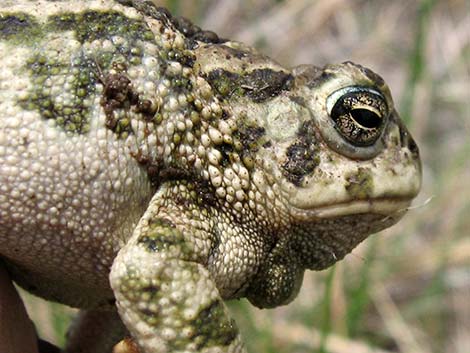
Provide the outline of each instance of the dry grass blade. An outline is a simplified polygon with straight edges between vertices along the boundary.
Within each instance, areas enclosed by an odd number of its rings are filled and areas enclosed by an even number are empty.
[[[375,306],[380,314],[386,329],[397,344],[400,352],[415,353],[425,353],[430,352],[430,347],[423,347],[421,343],[419,343],[414,335],[413,329],[405,320],[401,314],[399,309],[395,304],[386,289],[381,284],[376,284],[372,296]]]

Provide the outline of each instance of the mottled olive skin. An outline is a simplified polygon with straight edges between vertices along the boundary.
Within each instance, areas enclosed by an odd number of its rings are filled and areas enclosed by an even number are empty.
[[[0,4],[0,259],[15,282],[41,297],[84,309],[70,335],[65,352],[109,352],[112,346],[130,333],[143,353],[184,352],[244,352],[243,344],[222,300],[246,297],[256,306],[264,308],[287,304],[298,294],[305,269],[323,269],[341,259],[366,237],[397,222],[420,189],[421,173],[418,149],[395,110],[389,90],[379,75],[351,62],[318,68],[307,64],[289,70],[250,47],[220,37],[147,2],[136,0],[5,1]]]

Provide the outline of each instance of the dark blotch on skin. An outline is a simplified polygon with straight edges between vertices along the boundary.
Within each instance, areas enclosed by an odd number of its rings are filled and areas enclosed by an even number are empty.
[[[95,93],[95,85],[97,80],[95,74],[96,67],[93,61],[83,55],[76,57],[70,66],[62,63],[56,60],[39,55],[36,55],[27,60],[26,67],[31,73],[33,83],[31,89],[27,98],[19,102],[20,106],[27,110],[37,110],[41,115],[43,119],[52,119],[62,128],[67,132],[81,134],[89,132],[90,108],[85,105],[86,98]],[[55,76],[65,76],[69,75],[73,68],[80,72],[73,78],[69,93],[74,99],[66,104],[58,101],[59,97],[51,95],[50,88],[44,85],[44,81]]]
[[[283,91],[290,89],[293,81],[292,76],[288,73],[280,71],[276,71],[269,69],[258,69],[242,74],[235,73],[222,69],[216,69],[208,73],[207,79],[212,88],[224,98],[229,98],[234,95],[239,96],[246,96],[250,98],[256,103],[261,103],[279,95]]]
[[[140,98],[138,93],[134,89],[129,78],[123,73],[118,73],[114,74],[110,74],[100,80],[104,87],[100,103],[104,110],[106,117],[106,127],[116,133],[120,136],[124,136],[133,132],[129,118],[115,119],[115,111],[122,109],[128,111],[132,109],[137,113],[141,114],[145,121],[149,122],[153,122],[158,109],[150,100]]]
[[[128,38],[144,40],[146,39],[153,38],[153,34],[145,23],[145,22],[128,18],[124,15],[118,12],[109,11],[109,12],[87,11],[81,15],[79,22],[82,25],[77,32],[78,37],[80,41],[88,41],[90,42],[97,39],[108,38],[118,35]]]
[[[163,233],[155,233],[150,236],[143,236],[138,239],[137,243],[145,246],[148,251],[153,252],[158,252],[162,251],[167,250],[172,246],[178,245],[182,242],[179,238]]]
[[[211,31],[206,31],[195,25],[189,20],[183,17],[175,17],[165,8],[157,6],[149,1],[138,2],[130,0],[117,0],[120,4],[127,6],[131,6],[135,8],[143,14],[161,21],[169,27],[171,27],[181,32],[187,38],[190,43],[195,42],[187,47],[191,47],[196,46],[195,41],[198,41],[215,44],[226,42],[227,40],[219,38],[217,34]]]
[[[313,172],[315,168],[319,163],[317,158],[315,158],[315,150],[305,142],[297,142],[289,147],[286,154],[287,160],[283,166],[284,171],[286,176],[290,182],[297,186],[300,186],[304,176],[309,174]]]
[[[238,86],[238,82],[240,77],[238,74],[234,73],[221,69],[217,69],[210,72],[207,76],[208,82],[215,91],[220,94],[220,96],[229,98],[239,90],[242,89]],[[240,91],[237,95],[241,95]]]
[[[184,17],[175,17],[171,20],[178,31],[179,31],[187,38],[194,41],[199,41],[210,44],[217,44],[225,42],[226,40],[219,38],[217,34],[211,31],[203,30],[198,26],[192,23],[191,21]]]
[[[185,180],[190,179],[194,176],[188,171],[183,169],[176,166],[166,166],[164,169],[160,169],[158,176],[158,181],[160,184],[168,181]]]
[[[206,308],[200,311],[197,318],[189,324],[194,327],[196,339],[198,343],[198,350],[215,346],[228,346],[235,340],[238,334],[238,331],[233,320],[228,319],[225,313],[224,307],[221,301],[214,301]]]
[[[171,78],[171,87],[175,92],[180,93],[187,93],[192,91],[193,87],[193,86],[190,80],[179,75],[175,76],[171,76],[167,75],[167,77]]]
[[[178,62],[184,66],[190,68],[194,67],[194,64],[196,59],[194,55],[189,51],[185,51],[181,52],[170,52],[168,55],[169,58]]]
[[[144,236],[138,239],[138,244],[141,244],[145,246],[148,251],[152,252],[156,252],[161,249],[159,247],[160,243],[155,239],[151,238],[147,236]]]
[[[278,95],[284,90],[289,90],[292,82],[292,77],[290,74],[280,71],[274,71],[270,69],[256,69],[249,74],[244,76],[243,77],[242,87],[247,91],[247,95],[252,98],[256,102],[262,102]]]
[[[142,41],[154,42],[154,36],[144,21],[128,18],[125,14],[115,11],[96,11],[91,10],[78,13],[62,13],[48,17],[46,23],[43,27],[45,31],[72,31],[77,39],[82,43],[91,41],[108,39],[119,35],[127,40],[124,44],[116,47],[113,52],[97,52],[90,58],[82,52],[72,53],[70,58],[60,57],[47,58],[35,53],[27,62],[27,68],[31,73],[33,83],[29,97],[18,103],[26,110],[38,110],[43,118],[55,120],[58,126],[71,133],[85,134],[89,131],[90,115],[89,98],[95,94],[97,84],[101,83],[104,87],[101,103],[107,116],[106,126],[121,137],[126,137],[132,130],[129,118],[125,117],[115,118],[115,110],[132,108],[137,114],[141,114],[146,121],[153,121],[157,108],[150,100],[140,100],[124,73],[102,75],[113,65],[124,62],[126,67],[120,71],[126,71],[127,67],[140,64],[143,53]],[[49,79],[54,80],[64,76],[69,83],[67,95],[73,98],[65,103],[60,99],[64,93],[52,97],[51,90],[43,83]],[[21,25],[26,28],[30,25],[34,27],[30,19],[24,18]],[[42,44],[47,48],[47,42]]]
[[[218,200],[213,187],[208,181],[204,180],[198,181],[193,182],[194,191],[196,192],[196,201],[199,208],[205,208],[207,209],[220,206],[218,203]]]
[[[296,186],[301,186],[303,180],[305,176],[312,173],[319,164],[319,159],[317,155],[317,150],[316,145],[314,142],[314,131],[311,123],[308,122],[303,124],[298,133],[299,139],[287,148],[286,155],[286,161],[282,166],[285,177]]]
[[[130,121],[130,119],[116,119],[114,112],[121,109],[129,110],[132,105],[137,105],[139,101],[139,97],[133,90],[129,78],[120,72],[116,74],[110,74],[105,77],[102,82],[104,86],[103,93],[100,103],[104,110],[106,117],[106,127],[119,135],[132,132]]]
[[[182,233],[178,230],[173,222],[165,218],[156,218],[149,221],[149,229],[146,233],[146,235],[140,237],[136,242],[145,246],[148,251],[154,252],[167,250],[173,246],[181,245],[183,241]]]
[[[153,41],[154,35],[144,21],[129,18],[120,12],[114,11],[96,11],[91,10],[81,13],[65,13],[48,17],[47,27],[52,30],[63,31],[71,30],[75,31],[77,39],[82,43],[87,42],[91,42],[98,39],[109,39],[116,35],[121,36],[132,42],[137,40],[148,41]]]
[[[129,66],[141,64],[142,57],[144,52],[142,42],[146,42],[155,43],[154,35],[143,20],[132,19],[117,11],[94,11],[90,10],[79,13],[62,13],[48,17],[45,27],[48,32],[52,32],[71,31],[79,42],[84,43],[99,40],[111,39],[116,36],[124,38],[125,42],[115,46],[115,50],[111,52],[98,50],[94,53],[93,58],[98,64],[103,72],[109,67],[113,61],[125,62]]]
[[[214,32],[207,30],[203,30],[193,35],[192,39],[206,43],[212,44],[216,44],[225,42],[226,40],[219,38],[217,34]]]
[[[4,14],[0,13],[0,40],[9,40],[28,41],[41,34],[41,29],[39,24],[35,20],[35,19],[27,14],[21,13],[16,13]]]
[[[187,243],[181,229],[180,229],[170,220],[163,218],[158,218],[149,221],[148,228],[143,235],[140,236],[137,240],[137,244],[143,246],[148,252],[165,252],[179,250],[182,260],[187,260],[193,251],[191,244]],[[188,208],[192,205],[188,203],[185,208]]]
[[[55,31],[65,31],[72,30],[78,26],[78,15],[71,13],[62,13],[64,14],[54,15],[49,17],[46,25],[50,30]]]
[[[148,176],[151,183],[156,189],[162,184],[169,181],[185,180],[194,179],[194,175],[193,175],[188,171],[183,168],[180,168],[175,162],[175,165],[164,165],[163,160],[159,159],[154,160],[150,160],[148,156],[144,155],[140,150],[139,152],[131,154],[134,159],[146,170]]]
[[[234,135],[238,137],[243,147],[242,153],[247,152],[256,152],[259,148],[266,141],[262,141],[262,137],[265,136],[266,132],[264,127],[255,126],[251,126],[243,127],[243,126],[238,129]]]
[[[125,6],[133,7],[143,14],[152,18],[159,20],[168,25],[172,25],[173,17],[169,11],[165,8],[157,6],[150,1],[145,1],[125,0],[115,0],[119,3]]]
[[[314,77],[307,83],[307,87],[312,89],[316,88],[320,86],[324,83],[329,81],[332,80],[332,79],[334,75],[331,73],[323,71],[320,72],[322,73]]]
[[[221,243],[222,235],[222,231],[219,229],[218,224],[215,224],[213,229],[212,232],[213,238],[211,242],[211,246],[209,252],[209,261],[214,261],[211,259],[216,259],[220,256],[220,252],[219,248]]]
[[[194,24],[188,19],[184,17],[176,17],[173,22],[179,31],[184,35],[189,38],[193,37],[195,34],[201,31],[200,27]]]

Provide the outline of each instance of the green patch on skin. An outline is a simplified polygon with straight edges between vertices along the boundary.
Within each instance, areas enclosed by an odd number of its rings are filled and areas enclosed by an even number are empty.
[[[189,79],[182,76],[179,76],[175,77],[169,77],[170,79],[171,86],[174,91],[179,94],[184,93],[182,94],[187,94],[193,91],[193,87],[192,83]]]
[[[233,149],[237,152],[242,154],[253,153],[258,151],[261,146],[265,145],[269,141],[266,137],[266,129],[262,126],[254,119],[250,118],[245,115],[239,114],[237,121],[237,126],[235,131],[233,131]]]
[[[137,65],[141,64],[143,54],[142,45],[137,42],[155,42],[155,37],[145,22],[141,20],[132,19],[117,11],[93,11],[91,10],[80,13],[66,13],[50,16],[45,26],[48,32],[52,32],[73,31],[78,41],[82,43],[91,42],[98,40],[109,40],[113,41],[116,37],[124,40],[120,43],[116,44],[116,50],[115,54],[103,53],[104,57],[96,58],[101,61],[110,62],[118,54],[122,57],[121,61],[131,65]]]
[[[165,218],[157,218],[153,219],[149,222],[152,227],[161,227],[170,228],[174,228],[176,227],[173,222]]]
[[[46,27],[48,31],[54,31],[59,32],[72,30],[76,30],[79,25],[78,21],[79,19],[79,15],[75,13],[62,13],[64,14],[53,15],[49,17],[47,22]]]
[[[238,335],[238,330],[234,321],[229,318],[223,304],[220,300],[215,300],[207,307],[202,309],[194,320],[190,324],[194,330],[193,342],[197,344],[199,350],[206,349],[213,347],[221,347],[228,346],[235,340]]]
[[[43,33],[71,31],[81,43],[102,40],[112,40],[117,37],[123,39],[110,50],[96,50],[92,55],[88,55],[81,51],[70,54],[70,58],[64,57],[46,56],[41,53],[34,54],[26,63],[26,68],[31,74],[31,83],[29,95],[18,103],[25,109],[38,111],[44,119],[51,119],[67,132],[75,134],[86,134],[90,128],[90,111],[97,85],[102,84],[107,95],[102,103],[104,109],[107,114],[106,124],[120,137],[126,137],[132,132],[130,118],[120,115],[114,116],[114,111],[126,108],[125,102],[121,104],[117,104],[111,93],[113,86],[105,79],[109,76],[101,77],[112,67],[122,66],[126,72],[128,67],[141,64],[143,54],[142,41],[154,41],[154,36],[144,21],[132,19],[117,11],[87,11],[80,13],[64,13],[48,17],[46,24],[42,28]],[[145,102],[135,98],[135,104],[140,103],[137,107],[142,110],[142,114],[147,114]],[[48,43],[41,43],[41,50],[47,51]],[[23,22],[32,23],[32,19],[25,18]],[[9,19],[15,23],[20,21]]]
[[[266,135],[266,131],[264,127],[258,125],[256,121],[249,120],[246,116],[239,116],[237,123],[237,129],[232,133],[233,143],[226,146],[222,145],[218,148],[224,158],[231,162],[235,162],[240,156],[243,162],[243,163],[248,170],[251,170],[254,166],[255,153],[262,147],[269,147],[269,141]]]
[[[217,69],[212,71],[208,74],[207,79],[212,88],[221,96],[225,98],[229,98],[232,96],[243,96],[244,90],[239,86],[240,76],[239,74],[230,72],[222,69]]]
[[[177,322],[176,330],[186,327],[192,333],[189,337],[177,331],[178,335],[175,339],[168,342],[170,352],[187,350],[188,346],[195,344],[198,352],[206,349],[229,346],[239,335],[235,322],[231,320],[221,300],[214,300],[200,308],[194,319],[188,321],[183,315],[186,308],[185,302],[174,303],[176,308],[171,313],[172,318],[171,322]],[[123,283],[127,289],[125,294],[128,299],[135,304],[140,318],[154,329],[159,330],[166,321],[160,305],[162,298],[170,298],[172,289],[185,285],[181,282],[176,282],[171,286],[173,278],[169,277],[167,271],[162,271],[155,280],[137,278],[134,273],[130,273]],[[177,271],[191,273],[194,277],[188,280],[196,283],[198,279],[196,274],[198,265],[192,262],[181,262]]]
[[[345,187],[350,196],[355,199],[366,199],[372,197],[374,189],[373,180],[369,169],[363,168],[358,168],[357,172],[346,175],[345,178],[346,182]]]
[[[179,245],[183,243],[182,239],[175,235],[170,233],[162,233],[154,232],[150,235],[146,235],[140,238],[136,243],[144,245],[147,250],[151,252],[159,252],[170,249],[170,247]]]
[[[69,133],[78,134],[84,134],[88,132],[90,128],[90,108],[91,102],[89,98],[95,93],[95,86],[97,81],[96,72],[97,71],[95,63],[84,55],[74,58],[71,65],[63,63],[56,59],[46,57],[42,55],[35,55],[27,60],[26,67],[31,73],[32,86],[28,96],[19,102],[22,107],[27,110],[37,110],[45,120],[52,119],[59,126]],[[67,88],[60,89],[57,83],[53,83],[51,86],[47,84],[47,80],[58,81]],[[70,98],[65,102],[64,98]]]
[[[138,240],[138,244],[144,245],[148,251],[153,252],[159,252],[167,250],[171,247],[177,245],[182,244],[182,240],[173,234],[168,232],[161,232],[163,233],[156,232],[152,232],[151,235],[142,236]]]
[[[161,252],[171,250],[171,248],[179,248],[183,253],[188,254],[190,250],[181,231],[169,220],[160,218],[149,221],[149,230],[137,240],[137,243],[143,245],[149,252]]]
[[[43,35],[42,29],[41,27],[32,16],[24,13],[0,13],[0,40],[5,40],[18,45],[28,45],[33,42]]]
[[[160,308],[157,306],[149,306],[147,307],[140,307],[139,312],[144,321],[153,326],[159,325],[161,321]],[[139,288],[138,292],[142,293],[146,298],[147,303],[157,302],[162,298],[161,287],[158,285],[150,285],[152,284]]]
[[[117,11],[98,11],[90,10],[82,13],[65,13],[49,17],[47,24],[47,29],[58,31],[65,31],[70,30],[75,31],[77,39],[82,43],[102,39],[110,39],[115,36],[119,36],[124,38],[128,41],[134,42],[138,40],[147,41],[154,41],[154,35],[143,20],[132,19]]]

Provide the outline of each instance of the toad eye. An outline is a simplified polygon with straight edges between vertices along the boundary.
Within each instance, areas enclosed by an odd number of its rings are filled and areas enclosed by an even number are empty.
[[[330,117],[333,120],[335,128],[344,139],[356,146],[369,146],[375,143],[382,134],[388,114],[388,108],[385,99],[382,94],[372,89],[360,87],[345,87],[331,94],[327,100],[327,105]]]

